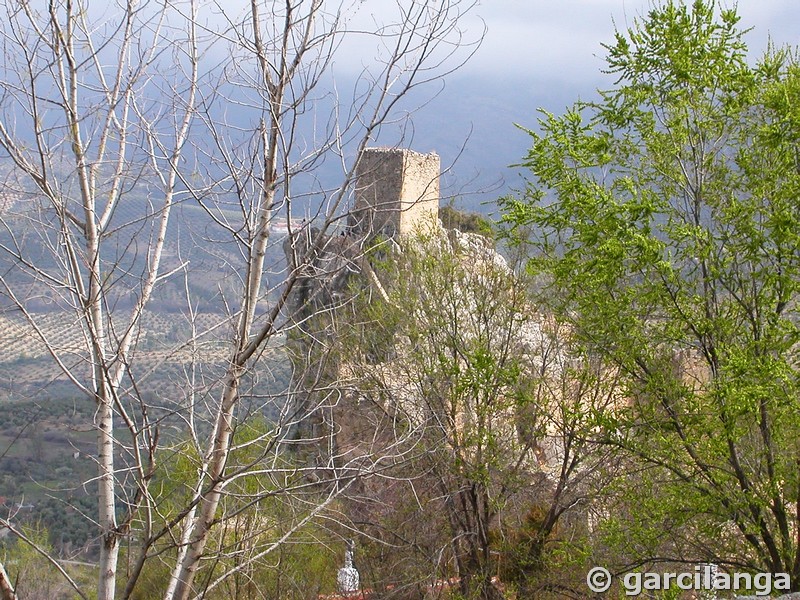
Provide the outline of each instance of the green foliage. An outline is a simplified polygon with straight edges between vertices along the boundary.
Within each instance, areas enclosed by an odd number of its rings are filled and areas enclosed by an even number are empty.
[[[797,514],[786,508],[798,502],[800,411],[798,407],[798,289],[800,278],[797,141],[800,130],[800,75],[793,53],[771,49],[757,66],[750,66],[735,10],[717,10],[713,2],[697,1],[690,5],[670,1],[652,11],[608,46],[608,72],[618,77],[614,88],[601,93],[599,101],[578,103],[560,117],[544,112],[525,163],[534,175],[524,196],[504,200],[505,220],[513,231],[535,231],[533,239],[517,237],[516,242],[531,245],[530,272],[545,283],[537,301],[572,328],[575,348],[622,369],[621,391],[627,405],[607,421],[607,442],[622,449],[637,475],[622,483],[614,527],[631,563],[666,553],[681,559],[730,561],[800,577],[796,540]]]
[[[456,459],[454,465],[459,472],[470,480],[487,483],[490,471],[505,469],[509,456],[513,456],[521,449],[513,447],[513,427],[502,427],[531,398],[515,394],[514,389],[521,380],[523,356],[517,346],[521,329],[527,319],[525,286],[511,272],[477,256],[465,249],[442,247],[449,242],[434,237],[419,240],[405,248],[398,271],[400,275],[392,285],[389,303],[397,314],[395,318],[381,320],[395,325],[395,340],[409,340],[409,345],[400,344],[400,361],[430,413],[442,416],[438,430],[447,449]]]
[[[532,384],[520,335],[528,321],[526,284],[490,252],[490,246],[449,236],[438,228],[401,241],[399,250],[375,266],[381,289],[372,283],[352,303],[352,324],[339,327],[343,369],[352,376],[362,416],[372,409],[387,430],[373,436],[407,441],[414,464],[391,471],[393,477],[409,479],[415,491],[399,497],[370,488],[376,500],[371,504],[392,503],[391,515],[381,515],[376,535],[388,535],[384,527],[391,526],[390,544],[414,542],[415,549],[428,553],[426,567],[420,570],[411,555],[404,564],[405,576],[415,582],[456,575],[462,578],[461,594],[485,598],[494,593],[490,584],[491,568],[489,531],[512,497],[525,491],[528,481],[524,466],[533,450],[519,437],[515,419],[530,405]],[[425,523],[438,522],[437,530],[419,531],[419,520],[407,516],[421,513],[427,515]],[[385,549],[370,549],[370,557],[379,556]],[[441,565],[435,574],[430,572],[431,563]],[[410,585],[408,578],[397,585]]]
[[[504,582],[520,585],[526,583],[541,572],[546,566],[544,552],[547,539],[543,539],[542,534],[543,525],[550,507],[538,504],[531,507],[528,511],[519,527],[510,530],[503,541],[500,568],[501,577]],[[556,529],[549,533],[548,537],[555,537],[560,532]]]
[[[207,598],[259,599],[264,597],[303,600],[334,590],[338,557],[328,549],[338,541],[330,531],[307,519],[310,510],[323,500],[323,491],[292,492],[295,486],[307,484],[297,475],[291,452],[275,457],[273,447],[276,431],[270,422],[255,415],[235,427],[233,448],[228,459],[229,469],[240,474],[226,488],[216,516],[221,524],[209,543],[221,552],[218,559],[202,566],[198,571],[198,581],[204,587],[215,581],[221,574],[232,571],[225,580],[203,595]],[[166,527],[191,500],[193,475],[201,464],[194,444],[187,440],[161,452],[158,462],[158,468],[151,487],[159,517],[154,530]],[[147,560],[132,597],[143,599],[163,596],[170,572],[169,566],[178,554],[172,536],[164,536],[153,549],[162,559]],[[126,573],[122,573],[121,588],[125,586]]]
[[[441,221],[445,229],[456,229],[463,232],[479,234],[490,239],[494,238],[494,229],[492,224],[488,219],[477,213],[461,211],[450,205],[440,206],[438,216]]]
[[[71,599],[75,596],[66,585],[61,576],[49,561],[29,543],[24,542],[20,539],[15,538],[9,543],[5,544],[0,550],[0,559],[5,567],[19,597],[32,600],[52,600]],[[47,529],[37,524],[22,528],[22,532],[29,541],[45,552],[52,552],[52,547],[48,541],[49,535]]]

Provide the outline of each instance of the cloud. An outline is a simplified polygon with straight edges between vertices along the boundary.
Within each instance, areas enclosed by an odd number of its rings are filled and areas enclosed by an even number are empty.
[[[623,30],[631,26],[636,18],[645,17],[654,4],[649,0],[484,0],[466,24],[473,29],[479,17],[486,23],[488,30],[482,47],[466,68],[468,72],[481,76],[516,79],[521,83],[534,80],[577,83],[587,79],[594,83],[600,80],[605,51],[601,44],[612,42],[615,28]],[[800,34],[796,26],[800,19],[800,4],[793,0],[761,0],[757,2],[741,2],[738,8],[743,28],[755,28],[747,37],[753,56],[759,56],[766,46],[768,36],[778,44],[800,45]]]

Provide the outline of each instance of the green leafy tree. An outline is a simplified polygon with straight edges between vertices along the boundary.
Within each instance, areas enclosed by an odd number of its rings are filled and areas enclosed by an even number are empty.
[[[714,3],[699,0],[690,5],[671,1],[655,8],[607,47],[608,72],[618,79],[596,102],[578,102],[561,116],[544,113],[525,162],[533,176],[524,194],[504,201],[505,219],[515,231],[534,232],[516,240],[531,245],[530,270],[543,285],[537,301],[571,329],[574,349],[620,369],[620,408],[605,423],[604,443],[622,449],[638,474],[620,482],[624,492],[617,504],[610,502],[606,527],[619,533],[630,564],[658,557],[682,560],[710,560],[743,568],[791,573],[795,588],[800,586],[800,557],[797,544],[800,476],[798,381],[799,192],[800,71],[792,51],[770,48],[758,65],[750,66],[736,10],[718,10]]]
[[[364,416],[373,405],[376,419],[385,413],[393,416],[384,420],[396,437],[407,436],[412,450],[405,457],[412,470],[395,470],[395,477],[405,477],[422,491],[416,498],[424,511],[436,506],[434,521],[443,535],[438,560],[432,557],[439,579],[458,575],[462,596],[472,598],[500,598],[491,582],[491,531],[512,496],[524,488],[525,467],[533,455],[533,446],[517,435],[515,421],[530,398],[518,383],[525,379],[521,335],[529,316],[525,310],[526,290],[508,267],[492,260],[494,254],[480,236],[450,239],[438,229],[401,242],[402,249],[379,266],[379,275],[385,282],[385,296],[364,294],[367,305],[356,310],[356,327],[342,343],[346,347],[343,371],[349,374]],[[402,531],[400,535],[426,543],[412,532]],[[340,444],[351,443],[340,435]]]
[[[612,389],[599,365],[568,354],[552,323],[540,320],[528,301],[528,281],[514,272],[494,249],[491,241],[480,235],[434,229],[399,241],[397,250],[374,262],[383,294],[376,293],[371,283],[353,300],[353,319],[345,326],[345,314],[338,314],[342,360],[340,385],[353,391],[336,416],[340,455],[347,455],[361,447],[372,447],[383,434],[394,440],[407,439],[397,464],[384,471],[381,488],[359,486],[348,514],[360,531],[384,542],[380,547],[367,547],[365,555],[374,563],[386,564],[401,576],[391,582],[398,587],[429,579],[432,572],[440,580],[458,576],[461,598],[500,598],[491,578],[500,573],[506,586],[516,586],[525,597],[541,597],[542,588],[554,582],[540,576],[560,532],[557,526],[566,512],[584,505],[592,490],[603,487],[598,480],[606,452],[589,453],[596,417],[586,407],[602,412],[611,400]],[[406,518],[410,509],[417,518]]]

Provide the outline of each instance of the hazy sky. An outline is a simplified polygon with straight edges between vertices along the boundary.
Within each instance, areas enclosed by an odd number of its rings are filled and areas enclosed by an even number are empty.
[[[464,187],[479,190],[465,196],[466,205],[474,207],[522,184],[518,170],[507,167],[523,158],[530,141],[525,133],[514,127],[515,123],[535,129],[538,107],[558,113],[579,98],[590,99],[597,88],[609,87],[613,81],[602,73],[605,51],[600,44],[613,41],[614,28],[627,29],[635,18],[645,16],[653,4],[647,0],[482,0],[467,24],[468,32],[480,31],[484,22],[487,30],[482,46],[473,58],[461,71],[450,78],[449,88],[417,117],[423,125],[447,120],[447,127],[437,130],[422,126],[415,143],[421,150],[437,150],[446,164],[458,157],[451,176],[457,194],[463,181],[472,181]],[[800,3],[796,0],[740,0],[738,7],[741,28],[754,28],[746,37],[753,58],[761,56],[770,37],[776,44],[800,46]],[[503,181],[495,191],[491,189],[499,175]],[[460,146],[469,135],[465,150]],[[379,3],[384,0],[366,0]]]
[[[510,77],[548,79],[577,83],[582,76],[595,79],[603,63],[604,51],[600,43],[612,41],[614,28],[625,29],[638,17],[646,14],[653,3],[646,0],[482,0],[475,13],[483,18],[488,28],[484,43],[467,69],[476,72],[506,72]],[[747,39],[751,49],[761,53],[770,34],[775,42],[800,45],[800,3],[796,0],[740,0],[738,7],[742,26],[755,28]],[[469,29],[476,29],[476,24],[472,22]]]
[[[514,124],[535,128],[539,107],[558,113],[578,99],[590,99],[597,88],[609,88],[613,80],[602,75],[605,51],[601,44],[612,42],[615,28],[623,30],[632,25],[634,19],[645,17],[652,6],[651,0],[478,0],[477,5],[462,23],[466,39],[475,40],[487,28],[482,45],[467,65],[441,82],[421,89],[401,108],[413,114],[413,133],[402,141],[416,150],[439,152],[444,167],[453,169],[445,175],[447,193],[464,196],[471,207],[521,185],[518,171],[507,167],[522,160],[529,145],[529,137]],[[770,36],[776,44],[800,46],[800,0],[739,0],[740,27],[754,29],[746,38],[754,58],[762,53]],[[407,9],[412,0],[324,0],[327,8],[345,7],[348,26],[355,30],[374,31],[375,23],[392,22],[400,7]],[[343,82],[380,62],[380,42],[373,36],[356,36],[337,51],[334,63],[338,81]],[[249,0],[220,0],[201,4],[214,14],[218,5],[233,13],[242,12]],[[394,143],[391,130],[374,142],[379,145]],[[464,7],[474,0],[452,0]],[[723,0],[721,6],[731,6],[731,0]],[[92,6],[104,6],[99,0]],[[438,89],[439,95],[429,100]]]

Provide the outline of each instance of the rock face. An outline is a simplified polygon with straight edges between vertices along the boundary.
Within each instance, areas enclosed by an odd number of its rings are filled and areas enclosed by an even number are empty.
[[[511,270],[507,263],[506,259],[496,250],[493,243],[485,237],[479,234],[460,231],[456,229],[446,229],[448,239],[453,250],[457,252],[474,258],[477,264],[482,264],[490,265],[501,271],[511,272]]]
[[[338,295],[346,288],[351,275],[360,273],[364,240],[355,236],[350,232],[341,232],[335,235],[323,235],[316,227],[308,227],[301,230],[293,237],[285,237],[283,247],[290,270],[301,270],[301,276],[295,286],[289,299],[289,308],[295,321],[302,324],[314,312],[335,306]]]

